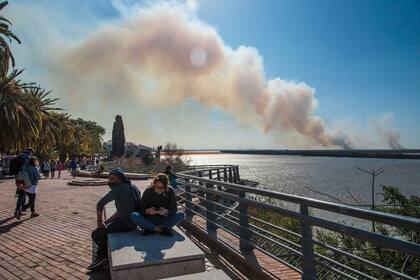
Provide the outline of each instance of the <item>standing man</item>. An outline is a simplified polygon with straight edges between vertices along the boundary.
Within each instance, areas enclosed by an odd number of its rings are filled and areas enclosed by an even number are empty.
[[[88,268],[88,270],[98,270],[107,268],[109,263],[108,261],[107,246],[107,234],[109,233],[124,232],[133,230],[137,227],[131,220],[131,214],[139,209],[140,193],[136,186],[133,185],[125,176],[121,169],[117,168],[112,170],[109,174],[108,181],[109,179],[108,185],[111,189],[97,204],[97,227],[91,234],[92,239],[98,246],[97,258]],[[115,214],[103,221],[103,212],[105,205],[114,200],[117,212]]]

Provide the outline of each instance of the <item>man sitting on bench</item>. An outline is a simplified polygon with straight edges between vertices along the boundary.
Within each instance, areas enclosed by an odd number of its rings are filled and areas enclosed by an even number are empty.
[[[98,201],[97,206],[97,227],[91,234],[92,239],[98,246],[97,258],[88,268],[88,270],[98,270],[107,268],[109,264],[108,262],[107,245],[107,234],[109,233],[124,232],[133,230],[137,227],[130,219],[132,213],[138,209],[141,195],[136,186],[132,185],[130,181],[125,176],[121,169],[117,168],[112,170],[109,174],[108,180],[109,180],[108,184],[111,189],[103,198]],[[105,205],[115,200],[115,205],[117,210],[115,214],[110,217],[105,221],[103,221],[103,212]]]
[[[131,217],[133,222],[139,227],[143,228],[143,235],[151,234],[156,232],[165,235],[172,235],[172,227],[180,223],[185,217],[184,213],[180,212],[177,212],[177,203],[174,190],[168,185],[168,178],[164,173],[159,173],[153,180],[151,186],[145,190],[140,202],[140,212],[134,212]]]

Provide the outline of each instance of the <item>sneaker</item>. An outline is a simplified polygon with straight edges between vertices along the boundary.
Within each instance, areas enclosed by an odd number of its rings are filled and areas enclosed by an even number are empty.
[[[39,215],[38,213],[34,212],[32,213],[31,214],[31,218],[36,217],[40,216]]]
[[[173,234],[172,229],[170,228],[162,228],[161,234],[167,236],[172,236]]]
[[[102,258],[95,261],[95,262],[90,265],[87,269],[91,271],[95,271],[105,269],[109,267],[109,262],[107,258]]]
[[[150,230],[146,228],[144,229],[143,230],[142,235],[144,236],[153,234],[156,232],[151,230]]]
[[[18,220],[20,220],[21,214],[20,210],[15,210],[14,217]]]
[[[95,260],[93,261],[91,265],[89,265],[87,269],[90,270],[91,270],[92,267],[96,267],[97,266],[99,262],[103,261],[103,260],[107,258],[105,257],[103,257],[97,256]]]

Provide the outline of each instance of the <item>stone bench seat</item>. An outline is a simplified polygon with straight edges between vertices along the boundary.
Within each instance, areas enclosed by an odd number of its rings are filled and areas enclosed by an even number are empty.
[[[109,174],[109,172],[102,172],[98,174],[97,172],[91,172],[83,170],[79,170],[77,174],[78,177],[82,177],[99,178],[108,178]],[[127,173],[124,173],[126,177],[127,178],[131,180],[146,180],[151,178],[152,177],[148,174],[131,173],[125,172]]]
[[[155,234],[143,236],[140,230],[136,230],[128,232],[108,234],[108,253],[110,264],[110,271],[112,280],[123,280],[138,279],[147,280],[160,279],[203,272],[205,271],[205,265],[204,254],[179,228],[175,227],[172,236],[164,236],[159,234]],[[116,210],[114,205],[106,205],[104,214],[108,217],[115,213]]]
[[[225,273],[221,270],[210,270],[212,271],[200,272],[202,273],[191,274],[180,276],[166,278],[163,280],[226,280],[233,279],[230,277]]]

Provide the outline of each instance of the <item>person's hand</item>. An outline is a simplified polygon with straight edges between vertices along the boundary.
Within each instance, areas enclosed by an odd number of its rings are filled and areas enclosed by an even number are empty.
[[[106,228],[106,227],[105,223],[101,221],[102,222],[98,222],[97,225],[98,228]]]
[[[168,210],[162,207],[161,207],[158,212],[159,214],[163,216],[167,216],[168,212]]]
[[[159,212],[154,209],[156,208],[151,207],[147,209],[146,209],[145,213],[148,215],[154,215],[158,213]]]

